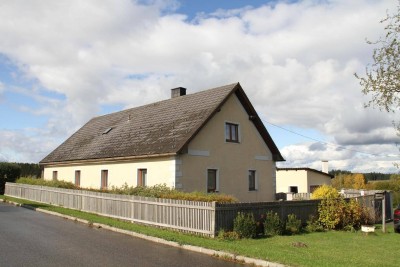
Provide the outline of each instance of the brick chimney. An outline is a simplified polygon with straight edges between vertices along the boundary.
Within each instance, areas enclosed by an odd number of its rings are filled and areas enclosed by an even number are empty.
[[[180,87],[175,88],[171,89],[171,98],[173,98],[186,95],[186,88]]]

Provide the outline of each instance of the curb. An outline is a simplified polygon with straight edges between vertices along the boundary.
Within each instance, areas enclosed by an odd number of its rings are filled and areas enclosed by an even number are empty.
[[[86,220],[81,219],[74,217],[46,210],[39,208],[35,208],[26,204],[22,204],[8,200],[0,199],[0,202],[10,203],[16,206],[36,211],[70,220],[92,226],[96,228],[100,228],[111,231],[123,234],[157,243],[174,247],[184,249],[190,251],[199,253],[230,261],[258,266],[263,267],[286,267],[287,265],[267,261],[233,254],[231,253],[190,245],[180,244],[174,241],[170,241],[163,239],[142,234],[126,230],[121,229],[98,223],[92,223]]]

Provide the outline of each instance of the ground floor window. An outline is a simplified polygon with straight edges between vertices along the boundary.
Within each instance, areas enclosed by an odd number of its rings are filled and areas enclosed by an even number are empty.
[[[218,181],[217,170],[215,169],[208,169],[207,174],[207,192],[210,193],[214,192],[218,192]]]
[[[57,171],[53,171],[52,178],[54,180],[58,180],[58,172]]]
[[[75,185],[79,187],[80,186],[80,182],[81,172],[80,170],[76,170],[75,173]]]
[[[249,170],[248,175],[248,187],[249,185],[248,190],[251,191],[255,191],[257,190],[256,181],[256,171],[254,170]]]
[[[147,169],[138,169],[137,184],[137,186],[147,186]]]
[[[107,189],[108,185],[108,170],[102,170],[101,173],[101,189]]]
[[[289,188],[289,192],[292,193],[296,193],[297,195],[298,191],[298,187],[296,186],[290,186]]]

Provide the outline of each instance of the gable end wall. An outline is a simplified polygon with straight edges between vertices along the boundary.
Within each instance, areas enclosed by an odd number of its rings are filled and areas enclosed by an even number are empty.
[[[182,172],[182,176],[180,179],[183,191],[207,191],[207,169],[217,169],[219,180],[219,192],[233,195],[241,201],[245,202],[266,201],[273,201],[275,197],[275,161],[272,160],[272,154],[265,143],[235,94],[232,94],[221,108],[221,110],[215,114],[188,145],[188,152],[181,156],[182,164],[181,168]],[[239,135],[240,143],[230,143],[225,141],[225,122],[239,124]],[[257,191],[248,191],[248,170],[255,170],[258,187]]]

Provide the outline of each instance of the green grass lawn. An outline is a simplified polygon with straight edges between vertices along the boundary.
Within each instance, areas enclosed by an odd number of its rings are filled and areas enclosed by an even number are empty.
[[[400,250],[400,234],[393,233],[393,224],[387,224],[387,233],[384,234],[378,226],[377,232],[367,235],[360,232],[338,232],[334,231],[319,233],[310,233],[293,236],[279,236],[270,238],[250,239],[246,239],[234,241],[227,241],[190,235],[131,223],[83,212],[63,208],[40,203],[8,197],[0,196],[1,198],[43,209],[87,220],[91,222],[104,224],[123,229],[128,230],[177,242],[181,244],[187,244],[229,252],[241,255],[294,266],[398,266],[400,262],[397,255]],[[291,244],[301,242],[307,245],[307,247],[295,247]]]

